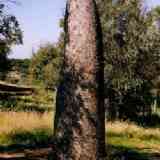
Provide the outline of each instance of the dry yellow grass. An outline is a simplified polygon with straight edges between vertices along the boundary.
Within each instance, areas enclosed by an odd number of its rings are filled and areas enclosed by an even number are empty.
[[[126,122],[121,122],[118,121],[114,122],[108,122],[107,125],[107,139],[108,143],[112,145],[121,147],[134,148],[141,149],[148,148],[148,149],[160,152],[160,128],[145,128],[135,125],[137,124]]]
[[[0,112],[0,145],[4,145],[2,144],[9,145],[19,143],[33,143],[38,141],[38,143],[41,142],[48,140],[48,137],[52,137],[53,129],[53,121],[54,113],[52,112],[46,112],[42,114],[40,114],[36,112]],[[160,152],[160,128],[145,128],[138,126],[137,125],[133,123],[123,122],[115,121],[117,122],[109,122],[106,124],[107,132],[107,143],[116,147],[124,147],[128,148],[141,149],[148,148],[152,150]]]
[[[18,130],[21,131],[31,131],[35,129],[44,128],[49,129],[53,129],[53,113],[51,112],[47,112],[43,114],[41,114],[34,112],[0,112],[0,135],[4,134],[8,134],[13,133],[13,132]]]
[[[127,136],[129,134],[134,137],[136,136],[137,137],[141,137],[141,139],[144,135],[146,137],[148,136],[152,138],[153,137],[158,138],[156,139],[160,139],[160,128],[144,128],[136,125],[136,124],[128,122],[121,122],[117,121],[115,122],[111,122],[107,123],[106,128],[108,128],[108,132],[114,132],[112,133],[122,134]]]

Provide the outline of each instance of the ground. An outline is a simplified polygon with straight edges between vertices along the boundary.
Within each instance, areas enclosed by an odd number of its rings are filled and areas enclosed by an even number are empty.
[[[1,104],[2,106],[4,105],[6,107],[0,107],[0,146],[0,160],[21,160],[19,159],[28,160],[48,160],[51,155],[53,140],[53,124],[54,110],[53,99],[55,99],[55,94],[41,90],[40,90],[37,96],[26,96],[18,97],[16,102],[14,106],[11,105],[15,99],[11,100]],[[108,156],[108,160],[160,160],[160,126],[148,127],[142,127],[130,122],[125,122],[116,121],[112,122],[106,122],[106,145]]]
[[[51,153],[52,149],[52,145],[53,121],[53,112],[38,113],[36,112],[16,112],[10,111],[12,112],[0,112],[0,121],[1,125],[0,132],[0,160],[48,160],[48,158]]]
[[[53,112],[38,113],[34,112],[14,112],[0,112],[0,121],[1,125],[0,132],[0,160],[48,160],[52,153],[52,144],[53,138],[52,140],[53,126]],[[110,160],[160,160],[160,128],[156,127],[157,128],[147,128],[141,127],[133,123],[127,122],[122,122],[116,121],[118,122],[107,122],[106,142],[108,142],[107,147],[107,152]]]
[[[110,122],[108,123],[107,136],[108,146],[109,160],[159,160],[160,158],[160,128],[147,128],[141,127],[135,124],[127,122]]]

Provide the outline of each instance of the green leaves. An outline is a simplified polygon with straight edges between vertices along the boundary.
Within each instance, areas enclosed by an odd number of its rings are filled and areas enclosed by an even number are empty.
[[[11,15],[6,12],[5,7],[5,3],[1,2],[0,3],[0,70],[1,74],[5,76],[5,72],[7,68],[7,57],[11,50],[11,46],[17,44],[21,44],[23,43],[22,38],[22,32],[19,25],[18,21],[14,15]],[[0,76],[0,78],[3,78],[3,76]]]
[[[54,89],[58,82],[59,78],[59,73],[61,66],[61,51],[60,46],[48,43],[43,46],[41,46],[37,52],[38,53],[34,53],[31,61],[30,70],[29,68],[30,75],[30,79],[32,82],[41,83],[46,86],[45,87],[45,88],[52,89]]]
[[[123,89],[127,84],[131,84],[133,81],[133,85],[138,81],[144,80],[142,74],[145,75],[146,80],[152,79],[156,74],[151,75],[147,73],[149,69],[153,64],[157,64],[158,59],[157,58],[158,53],[159,55],[160,45],[156,42],[160,41],[160,37],[159,32],[157,32],[153,26],[153,19],[149,13],[145,13],[142,8],[142,0],[134,0],[126,2],[109,0],[110,1],[105,1],[97,0],[99,5],[103,30],[103,34],[105,55],[106,63],[105,62],[106,68],[106,73],[109,79],[112,79],[112,82],[119,80],[119,83]],[[145,68],[142,73],[140,68]],[[117,87],[114,82],[113,86]],[[123,85],[125,80],[126,84],[124,85]],[[154,68],[154,72],[156,71]]]
[[[154,87],[153,83],[156,78],[160,75],[160,34],[159,30],[160,26],[159,20],[160,16],[159,8],[154,9],[148,12],[145,11],[142,6],[142,0],[120,1],[122,0],[109,0],[107,1],[97,0],[99,7],[103,32],[103,36],[105,56],[105,79],[106,97],[109,98],[110,107],[109,111],[111,115],[113,110],[114,110],[117,115],[128,114],[131,110],[131,115],[135,114],[134,113],[134,108],[138,109],[136,114],[141,112],[143,107],[150,107],[151,101],[147,101],[152,98],[152,96],[149,91]],[[135,94],[135,97],[131,96]]]

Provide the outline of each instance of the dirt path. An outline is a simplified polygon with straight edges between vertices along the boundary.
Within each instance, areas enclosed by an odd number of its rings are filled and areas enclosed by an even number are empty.
[[[119,148],[113,146],[109,146],[107,147],[108,151],[108,155],[107,160],[160,160],[160,151],[158,148],[157,150],[150,148],[133,149],[127,148],[123,148],[119,147]]]
[[[49,158],[49,154],[50,156],[52,152],[52,148],[50,147],[45,147],[47,148],[33,149],[26,149],[19,151],[11,152],[6,152],[0,153],[0,160],[48,160]],[[158,151],[156,154],[156,152],[152,154],[148,154],[148,155],[143,157],[139,156],[136,154],[132,152],[127,152],[129,153],[120,154],[119,156],[117,155],[113,158],[111,160],[142,160],[160,160],[160,154]]]
[[[42,148],[40,149],[24,149],[23,151],[17,152],[19,151],[13,152],[8,152],[0,153],[0,160],[48,160],[48,158],[52,150],[52,148]]]

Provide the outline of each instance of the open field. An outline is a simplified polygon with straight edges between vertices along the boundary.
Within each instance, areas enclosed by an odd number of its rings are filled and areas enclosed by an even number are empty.
[[[53,125],[53,112],[46,112],[42,114],[35,112],[0,112],[0,157],[6,155],[11,154],[17,155],[19,154],[24,156],[24,153],[28,155],[33,154],[37,154],[33,148],[39,149],[37,155],[40,151],[44,154],[49,154],[51,150],[52,141]],[[110,160],[156,160],[160,159],[160,128],[144,128],[136,125],[132,123],[125,122],[121,122],[117,121],[118,122],[108,122],[106,126],[107,126],[106,138],[107,140],[107,152]],[[42,146],[42,150],[40,149]]]
[[[34,145],[36,143],[45,143],[52,134],[53,132],[53,113],[51,112],[46,112],[42,114],[35,112],[0,112],[0,126],[1,124],[0,131],[0,145],[3,146],[23,144],[26,145]]]
[[[108,148],[110,157],[109,160],[122,160],[120,159],[129,160],[159,160],[160,158],[160,128],[146,128],[140,127],[132,123],[124,122],[109,122],[107,125],[107,136]]]

